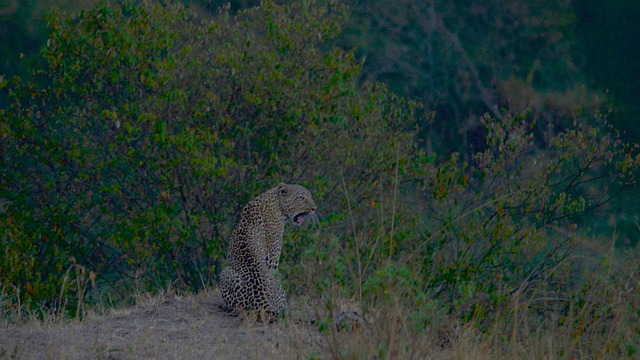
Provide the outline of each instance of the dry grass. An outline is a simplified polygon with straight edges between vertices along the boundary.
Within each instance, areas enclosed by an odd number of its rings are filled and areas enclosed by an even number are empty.
[[[50,313],[37,314],[7,310],[5,295],[0,293],[0,347],[0,359],[132,359],[147,358],[170,359],[326,359],[605,359],[640,358],[640,257],[637,253],[617,254],[612,245],[607,261],[600,266],[583,265],[585,274],[562,298],[548,299],[542,294],[534,294],[525,299],[514,297],[510,304],[494,309],[481,332],[478,319],[461,322],[459,316],[443,314],[439,308],[420,309],[430,320],[424,328],[416,328],[409,315],[415,312],[406,301],[392,296],[381,302],[363,308],[357,300],[341,297],[339,288],[316,299],[303,298],[291,299],[288,318],[272,324],[258,322],[246,316],[232,317],[220,311],[221,298],[218,289],[211,289],[195,294],[178,295],[174,289],[167,289],[157,295],[142,294],[135,297],[136,305],[123,308],[106,308],[102,305],[85,311],[82,320],[64,318]]]
[[[172,359],[277,359],[310,358],[359,359],[478,359],[635,358],[640,333],[637,310],[640,300],[635,282],[615,284],[594,283],[594,289],[585,300],[573,305],[572,315],[566,318],[566,325],[550,326],[555,321],[541,322],[516,320],[507,313],[497,315],[493,329],[481,333],[473,321],[462,323],[445,317],[419,332],[412,328],[400,303],[392,302],[348,318],[349,323],[340,332],[334,327],[336,315],[356,305],[349,300],[336,300],[332,318],[326,310],[329,306],[300,299],[292,301],[291,318],[273,324],[258,323],[245,317],[231,317],[219,311],[220,295],[215,289],[192,295],[180,296],[171,291],[154,296],[139,296],[136,306],[108,310],[101,314],[89,312],[82,321],[48,318],[43,321],[27,320],[11,324],[6,320],[0,329],[0,358],[43,359],[118,359],[149,358]],[[606,307],[606,316],[597,316],[589,313]]]

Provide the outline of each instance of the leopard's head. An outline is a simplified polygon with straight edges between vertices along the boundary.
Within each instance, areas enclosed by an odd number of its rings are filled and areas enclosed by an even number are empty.
[[[299,226],[304,223],[306,219],[316,219],[315,213],[317,206],[312,198],[311,193],[307,189],[300,185],[280,183],[277,188],[277,194],[281,210],[290,223],[295,226]]]

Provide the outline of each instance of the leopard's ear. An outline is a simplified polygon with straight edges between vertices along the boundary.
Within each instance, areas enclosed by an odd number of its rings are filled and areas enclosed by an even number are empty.
[[[287,194],[288,186],[286,183],[283,182],[279,184],[277,188],[278,188],[278,194],[282,196],[286,195]]]

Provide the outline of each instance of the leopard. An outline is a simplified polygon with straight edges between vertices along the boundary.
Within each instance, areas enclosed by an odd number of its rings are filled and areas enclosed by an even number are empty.
[[[287,308],[286,296],[277,273],[282,249],[285,224],[299,227],[308,220],[317,222],[316,205],[309,190],[298,184],[287,184],[283,182],[268,190],[249,202],[243,207],[238,221],[230,237],[227,254],[227,263],[221,272],[219,284],[224,305],[220,306],[222,310],[236,316],[242,312],[259,312],[266,315],[270,322],[283,315]]]

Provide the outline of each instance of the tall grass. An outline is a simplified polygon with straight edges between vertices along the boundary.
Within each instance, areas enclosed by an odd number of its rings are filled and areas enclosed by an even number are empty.
[[[497,289],[478,294],[471,302],[449,303],[450,299],[438,297],[439,286],[426,287],[427,282],[413,282],[394,276],[402,273],[367,272],[372,260],[379,256],[381,234],[389,233],[390,228],[383,225],[397,223],[395,209],[381,216],[391,216],[376,223],[382,228],[369,232],[370,239],[356,229],[355,209],[351,206],[347,189],[342,187],[347,203],[353,237],[355,269],[346,282],[332,281],[315,296],[314,307],[324,310],[313,313],[319,319],[318,328],[323,337],[324,355],[336,359],[377,358],[383,359],[412,358],[504,359],[607,358],[637,358],[640,347],[640,259],[636,249],[617,250],[615,233],[610,240],[573,235],[560,227],[553,230],[573,239],[569,252],[545,271],[543,281],[532,281],[530,275],[514,288]],[[417,249],[469,217],[514,194],[509,193],[464,212],[453,221],[434,231],[419,245]],[[416,251],[395,258],[390,247],[387,260],[374,266],[390,269],[420,264],[417,257],[424,254]],[[312,265],[298,268],[311,271],[307,278],[335,278],[335,268]],[[365,291],[376,276],[383,276],[378,281],[384,285],[384,295]],[[324,248],[333,256],[350,256],[346,250],[338,251]],[[400,206],[394,193],[389,210]],[[425,296],[427,301],[416,301],[416,296]],[[420,277],[421,272],[414,272],[413,276]],[[306,287],[303,283],[292,287]],[[396,239],[399,245],[404,239]],[[387,243],[394,244],[392,237]],[[389,200],[381,197],[379,201]]]

